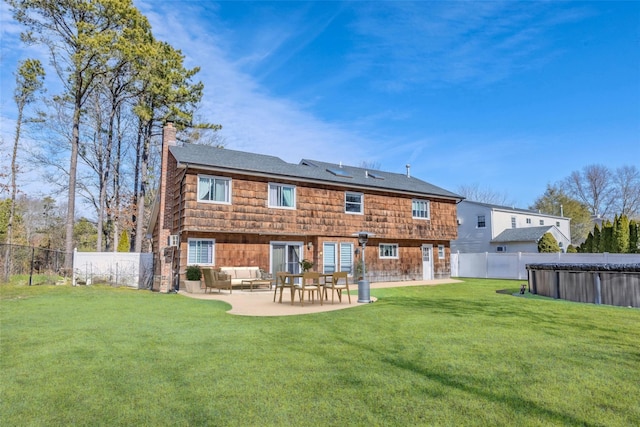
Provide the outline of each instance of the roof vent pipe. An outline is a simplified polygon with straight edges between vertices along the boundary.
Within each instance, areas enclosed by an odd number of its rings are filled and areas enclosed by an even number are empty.
[[[368,175],[368,170],[365,170],[365,177],[368,178],[369,174]]]
[[[339,167],[342,168],[342,163],[340,160],[339,165]]]
[[[406,174],[409,179],[411,177],[410,172],[410,168],[411,168],[410,164],[406,164],[406,169],[407,173]]]

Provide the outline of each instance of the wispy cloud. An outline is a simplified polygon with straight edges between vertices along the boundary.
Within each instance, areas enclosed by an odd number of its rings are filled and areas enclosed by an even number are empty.
[[[501,80],[510,75],[538,64],[555,55],[547,33],[556,25],[583,18],[588,12],[577,7],[560,13],[550,11],[549,5],[538,2],[386,2],[381,8],[379,3],[365,4],[359,8],[354,28],[360,35],[361,42],[357,53],[352,56],[353,61],[364,64],[361,68],[367,72],[378,76],[379,80],[388,80],[388,88],[409,90],[416,85],[440,83],[449,84],[486,84]],[[398,82],[404,82],[403,87],[398,87]]]
[[[197,77],[206,83],[202,111],[205,120],[224,125],[220,135],[227,143],[228,148],[275,155],[291,162],[296,162],[305,157],[321,160],[350,163],[349,159],[362,159],[369,141],[338,124],[326,122],[318,118],[293,101],[272,96],[259,83],[259,79],[245,71],[246,63],[229,59],[229,54],[220,48],[224,43],[219,41],[218,23],[193,20],[193,10],[172,10],[172,20],[176,25],[167,26],[164,22],[166,15],[146,10],[147,7],[157,9],[157,5],[140,4],[141,8],[150,21],[158,38],[168,40],[175,46],[180,46],[192,65],[202,65],[202,70]],[[286,44],[286,36],[273,36]],[[180,22],[189,22],[188,28]]]

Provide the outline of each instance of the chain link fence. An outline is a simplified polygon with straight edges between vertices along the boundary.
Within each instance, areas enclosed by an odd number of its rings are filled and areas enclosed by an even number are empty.
[[[70,272],[65,271],[64,266],[67,255],[64,251],[54,250],[29,246],[11,244],[0,244],[0,266],[2,269],[2,281],[9,282],[13,276],[28,276],[29,285],[33,284],[34,275],[46,282],[56,283],[61,277],[70,277]]]

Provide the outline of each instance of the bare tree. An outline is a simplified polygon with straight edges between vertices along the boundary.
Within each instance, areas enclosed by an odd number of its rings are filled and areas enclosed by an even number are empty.
[[[509,197],[507,193],[501,193],[486,187],[480,187],[478,183],[470,185],[461,185],[457,188],[456,192],[460,195],[471,201],[490,204],[506,206],[513,206],[514,204],[513,200]]]
[[[620,215],[624,215],[630,218],[638,218],[640,215],[640,172],[635,165],[629,166],[625,165],[617,169],[613,176],[613,183],[615,190],[615,205],[616,213]]]
[[[568,195],[576,199],[587,206],[594,217],[604,217],[609,214],[613,206],[615,196],[613,186],[613,177],[611,172],[606,166],[595,164],[585,166],[581,171],[575,171],[562,182],[562,187]]]

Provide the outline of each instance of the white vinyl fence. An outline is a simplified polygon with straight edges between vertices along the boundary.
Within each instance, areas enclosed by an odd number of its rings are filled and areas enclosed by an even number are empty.
[[[549,263],[566,264],[589,263],[630,264],[640,263],[640,254],[613,254],[609,253],[589,254],[561,253],[490,253],[456,253],[451,255],[451,277],[490,278],[523,280],[528,278],[526,265],[536,263]]]
[[[73,285],[108,284],[114,286],[125,286],[140,289],[150,289],[152,285],[153,273],[153,254],[149,253],[96,252],[75,252],[73,262]]]

